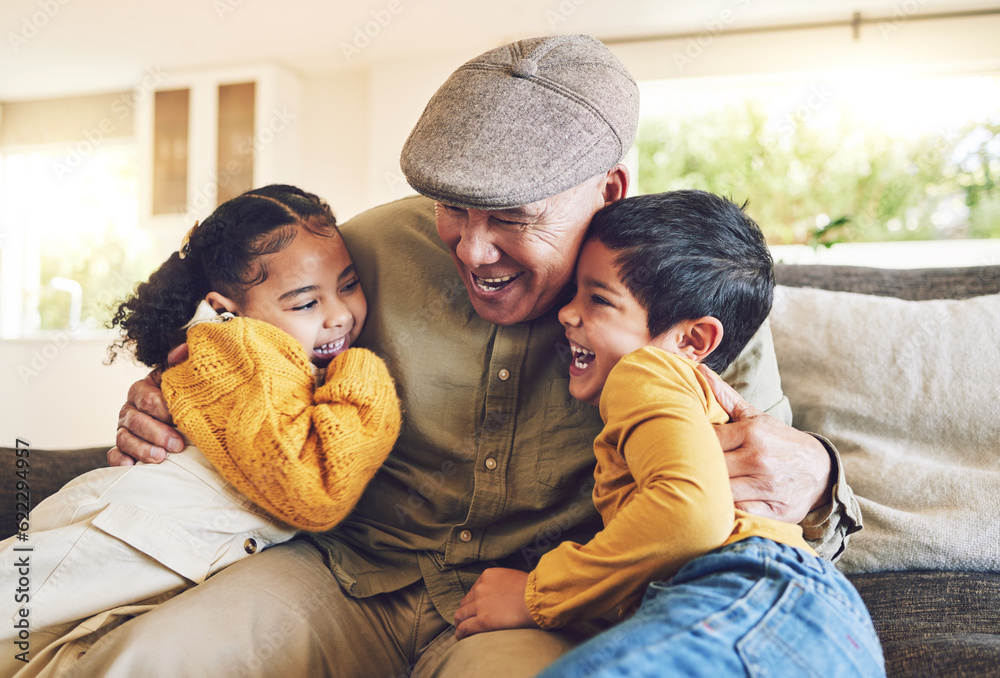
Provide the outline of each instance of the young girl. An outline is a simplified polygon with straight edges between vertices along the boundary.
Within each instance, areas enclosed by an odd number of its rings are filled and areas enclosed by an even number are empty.
[[[119,307],[111,324],[124,330],[124,338],[111,347],[111,357],[126,349],[150,367],[164,366],[171,348],[187,340],[190,358],[163,373],[162,387],[175,423],[190,445],[161,464],[98,469],[77,478],[32,511],[27,541],[7,540],[0,545],[7,562],[30,553],[31,575],[27,600],[4,595],[15,636],[3,644],[0,675],[56,674],[74,661],[104,633],[244,557],[292,537],[297,530],[328,530],[350,513],[370,479],[388,456],[401,426],[395,387],[382,360],[364,349],[350,348],[365,321],[367,306],[359,281],[330,209],[320,198],[290,186],[273,185],[251,191],[221,205],[210,217],[190,231],[182,246]],[[4,568],[4,592],[17,588],[15,568]]]

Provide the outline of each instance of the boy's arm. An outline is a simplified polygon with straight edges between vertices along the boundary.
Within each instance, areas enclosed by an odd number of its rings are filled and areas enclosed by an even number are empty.
[[[706,415],[704,389],[691,369],[685,378],[676,369],[664,375],[659,367],[633,359],[634,353],[614,367],[603,390],[601,408],[607,424],[599,440],[615,441],[624,456],[637,487],[603,530],[585,545],[566,542],[542,557],[534,571],[528,575],[524,598],[532,619],[541,628],[554,628],[601,615],[640,592],[648,582],[672,575],[688,561],[722,545],[734,529],[734,507],[720,444]],[[474,599],[479,580],[468,595],[470,606],[460,613],[468,629],[485,630],[475,618],[493,613],[492,607]],[[599,459],[597,476],[609,459]]]
[[[372,476],[386,459],[399,432],[401,416],[394,384],[383,361],[365,349],[351,349],[336,357],[327,368],[326,382],[315,390],[312,368],[304,350],[287,334],[269,324],[247,318],[236,318],[224,323],[203,323],[188,331],[190,359],[163,374],[163,392],[178,427],[197,445],[223,476],[254,503],[282,521],[304,530],[319,531],[333,527],[353,509]]]

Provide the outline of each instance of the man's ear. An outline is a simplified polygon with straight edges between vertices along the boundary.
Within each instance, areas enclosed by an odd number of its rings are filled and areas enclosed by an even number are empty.
[[[607,173],[607,178],[604,188],[604,206],[625,198],[630,184],[630,178],[628,170],[624,164],[619,163]]]
[[[217,313],[222,313],[227,311],[235,315],[239,315],[239,307],[234,301],[224,296],[217,292],[213,291],[206,295],[205,299]]]
[[[701,318],[682,322],[676,329],[680,331],[682,335],[678,343],[678,348],[682,354],[691,359],[700,362],[707,358],[721,343],[724,333],[722,324],[717,318],[710,316],[705,316]]]

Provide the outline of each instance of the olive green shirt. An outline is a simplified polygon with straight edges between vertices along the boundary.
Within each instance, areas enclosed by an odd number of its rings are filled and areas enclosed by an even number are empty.
[[[584,544],[602,526],[591,499],[594,477],[593,442],[603,425],[597,408],[574,400],[568,392],[569,348],[556,314],[562,301],[538,319],[509,326],[493,325],[476,315],[446,247],[437,235],[432,200],[414,196],[369,211],[347,222],[342,229],[370,305],[360,343],[384,357],[396,381],[403,408],[403,428],[392,454],[370,484],[352,515],[334,530],[311,537],[326,551],[330,568],[348,593],[359,598],[397,590],[422,578],[438,611],[448,619],[483,569],[497,565],[531,571],[540,556],[568,538]],[[790,421],[790,410],[781,390],[769,329],[763,329],[724,377],[758,408]],[[841,551],[847,535],[859,525],[857,507],[843,478],[833,448],[838,477],[831,504],[813,514],[803,525],[815,548],[829,557]]]

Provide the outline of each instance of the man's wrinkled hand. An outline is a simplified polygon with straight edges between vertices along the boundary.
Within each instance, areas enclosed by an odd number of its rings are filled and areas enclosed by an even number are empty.
[[[756,409],[706,366],[700,365],[699,369],[707,379],[719,402],[730,416],[730,423],[715,426],[726,459],[736,508],[757,515],[791,523],[800,523],[810,511],[828,502],[830,478],[832,465],[829,454],[823,445],[811,435],[799,431]]]
[[[181,452],[185,445],[182,437],[172,425],[172,419],[161,389],[162,369],[153,371],[130,387],[127,401],[120,410],[116,438],[116,446],[108,450],[107,457],[110,466],[121,466],[132,465],[138,461],[150,463],[161,463],[169,452]],[[187,343],[172,350],[168,356],[168,363],[171,367],[187,359]]]
[[[456,636],[458,640],[481,632],[516,628],[538,628],[531,616],[525,598],[525,591],[528,577],[527,573],[517,570],[505,568],[489,568],[483,572],[462,601],[455,615]]]

